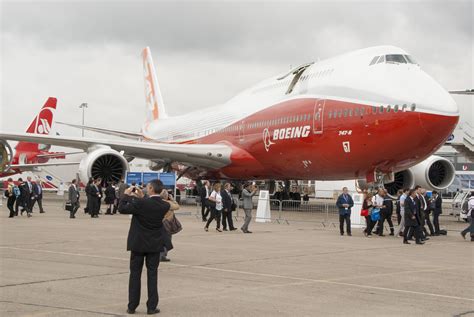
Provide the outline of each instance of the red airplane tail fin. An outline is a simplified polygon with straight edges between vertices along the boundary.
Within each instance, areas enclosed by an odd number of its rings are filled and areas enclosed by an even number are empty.
[[[27,133],[38,134],[43,134],[47,135],[51,130],[53,121],[54,113],[57,103],[57,99],[53,97],[49,97],[41,109],[39,113],[33,120],[26,131]],[[15,148],[16,150],[16,155],[20,155],[25,152],[32,153],[39,153],[38,144],[34,143],[24,142],[19,142]]]

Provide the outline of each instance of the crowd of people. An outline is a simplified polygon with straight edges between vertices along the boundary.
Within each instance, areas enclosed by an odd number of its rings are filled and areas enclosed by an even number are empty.
[[[214,221],[216,222],[216,230],[217,232],[238,230],[234,226],[232,212],[236,210],[237,206],[236,197],[236,192],[230,183],[225,183],[223,187],[219,181],[211,185],[210,181],[203,181],[202,186],[199,193],[200,195],[201,211],[202,221],[206,223],[204,230],[208,233],[210,224]],[[252,212],[253,206],[252,197],[257,194],[257,187],[249,182],[243,185],[243,189],[241,192],[242,201],[242,206],[245,216],[243,225],[240,229],[245,233],[252,233],[249,229],[249,225],[252,218]],[[220,229],[221,225],[222,221],[222,230]]]
[[[365,218],[366,225],[363,232],[366,237],[370,238],[374,234],[384,237],[385,222],[387,224],[390,232],[389,235],[403,237],[403,243],[408,244],[414,240],[416,244],[423,244],[432,237],[446,234],[446,230],[441,230],[439,222],[439,217],[442,213],[442,199],[441,194],[436,191],[428,192],[422,187],[418,185],[411,189],[406,188],[397,192],[397,197],[395,201],[389,196],[387,190],[380,188],[376,192],[364,191],[363,201],[360,215]],[[351,220],[350,222],[351,209],[354,205],[354,201],[345,186],[343,192],[338,198],[336,202],[339,212],[340,235],[344,235],[344,223],[346,226],[347,235],[351,236]],[[470,224],[461,234],[465,240],[468,231],[471,235],[471,241],[474,241],[474,231],[471,214],[474,209],[474,191],[472,197],[468,200],[466,210],[468,220]],[[396,213],[397,229],[394,224],[392,218],[394,212]]]
[[[15,184],[12,178],[8,178],[7,183],[7,187],[4,193],[5,198],[7,198],[7,207],[9,210],[9,219],[19,215],[23,215],[25,211],[28,218],[32,217],[32,215],[35,205],[37,204],[39,209],[39,213],[45,213],[42,203],[43,195],[43,189],[40,181],[33,181],[29,175],[25,181],[21,178],[17,179],[19,183]]]

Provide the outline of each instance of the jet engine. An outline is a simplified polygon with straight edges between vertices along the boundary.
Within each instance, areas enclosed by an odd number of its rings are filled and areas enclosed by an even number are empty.
[[[125,178],[125,175],[129,168],[127,160],[122,154],[108,147],[99,147],[89,152],[81,161],[79,167],[79,174],[82,181],[86,182],[90,177],[95,178],[100,178],[105,181],[109,182],[111,181],[118,182],[121,178]]]
[[[392,182],[384,181],[384,186],[388,193],[392,197],[396,197],[398,190],[405,188],[412,188],[416,185],[419,185],[428,190],[441,190],[450,186],[454,180],[455,176],[455,169],[452,163],[445,158],[438,156],[430,156],[430,157],[411,168],[394,173]],[[367,188],[366,180],[357,180],[356,185],[360,188]]]
[[[6,141],[2,140],[0,140],[0,172],[4,172],[8,171],[12,163],[13,157],[13,152],[11,146]]]

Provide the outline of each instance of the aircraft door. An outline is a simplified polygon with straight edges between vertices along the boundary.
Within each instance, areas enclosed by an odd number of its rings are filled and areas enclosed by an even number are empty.
[[[239,141],[242,142],[244,141],[245,131],[245,121],[241,121],[239,125]]]
[[[319,99],[318,101],[317,99],[315,106],[314,106],[313,127],[313,133],[316,134],[321,134],[323,133],[323,129],[324,113],[325,100],[323,100]]]

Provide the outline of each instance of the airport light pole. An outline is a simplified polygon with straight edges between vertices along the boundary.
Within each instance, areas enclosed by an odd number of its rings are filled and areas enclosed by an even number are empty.
[[[81,108],[82,108],[82,126],[84,126],[85,112],[85,108],[88,108],[88,104],[87,103],[83,103],[78,107]],[[84,128],[82,128],[82,137],[84,137]]]

